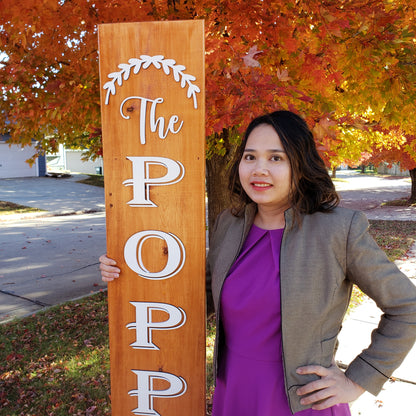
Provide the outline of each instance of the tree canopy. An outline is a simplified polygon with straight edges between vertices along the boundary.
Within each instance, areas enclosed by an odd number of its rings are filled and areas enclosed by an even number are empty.
[[[237,139],[251,118],[266,111],[278,109],[289,109],[302,115],[313,130],[321,153],[329,166],[345,161],[358,162],[364,152],[382,154],[391,161],[399,161],[408,169],[416,169],[416,87],[416,29],[414,0],[340,0],[336,2],[315,0],[262,1],[216,0],[24,0],[2,0],[0,4],[0,47],[2,64],[0,80],[0,131],[11,133],[11,141],[25,145],[33,139],[39,140],[39,151],[55,151],[59,142],[71,147],[83,147],[92,155],[101,155],[99,81],[98,74],[97,25],[102,23],[178,19],[204,19],[206,31],[206,133],[208,140],[207,157],[226,154],[230,140]]]

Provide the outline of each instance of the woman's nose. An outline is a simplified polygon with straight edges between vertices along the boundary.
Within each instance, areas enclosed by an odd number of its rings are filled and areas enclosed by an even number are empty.
[[[253,175],[259,176],[263,176],[268,174],[268,170],[264,161],[258,160],[254,166]]]

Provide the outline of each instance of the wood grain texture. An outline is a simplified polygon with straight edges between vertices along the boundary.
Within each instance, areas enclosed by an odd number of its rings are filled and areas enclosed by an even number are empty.
[[[138,405],[138,398],[127,393],[137,388],[137,379],[132,370],[160,371],[174,374],[186,380],[187,392],[176,398],[153,398],[154,409],[161,415],[205,415],[205,146],[204,34],[203,21],[170,21],[99,25],[99,40],[101,93],[108,255],[116,260],[121,270],[121,278],[109,284],[109,309],[112,413],[116,416],[130,415]],[[124,257],[124,250],[127,240],[136,233],[148,230],[159,230],[177,236],[185,247],[186,259],[181,271],[172,277],[161,280],[151,280],[141,277],[127,266]],[[133,162],[126,157],[166,157],[181,163],[185,170],[184,178],[175,184],[149,187],[149,198],[157,207],[138,207],[127,204],[133,199],[133,186],[124,186],[123,182],[133,178]],[[130,302],[162,302],[182,308],[186,314],[186,323],[178,329],[152,331],[153,340],[160,350],[133,349],[130,345],[136,338],[136,331],[125,326],[135,322],[135,308]],[[144,241],[141,253],[143,263],[150,273],[160,271],[166,266],[169,254],[165,240],[153,238]],[[158,133],[159,123],[155,132],[151,131],[151,109],[153,101],[160,98],[164,101],[155,105],[155,119],[164,118],[166,138],[160,138]],[[150,178],[158,178],[166,174],[166,168],[157,164],[150,164],[149,171]],[[181,73],[192,76],[190,83],[200,88],[200,92],[195,93],[197,109],[193,96],[189,97],[188,79],[183,80]],[[142,56],[153,57],[162,56],[167,68],[158,67]],[[103,87],[114,79],[113,94],[107,95],[108,90]],[[155,389],[169,388],[161,381],[156,381]],[[166,318],[161,311],[159,316],[155,313],[152,319],[162,321]],[[144,102],[146,106],[145,130],[143,130]],[[131,64],[143,60],[139,70]],[[175,75],[173,68],[180,69],[179,65],[186,67]],[[171,131],[166,127],[172,119]]]

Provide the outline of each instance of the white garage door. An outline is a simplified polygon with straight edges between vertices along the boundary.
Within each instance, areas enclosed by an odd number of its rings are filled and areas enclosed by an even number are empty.
[[[31,176],[38,176],[38,171],[37,162],[30,167],[25,161],[31,157],[34,153],[34,149],[30,147],[20,148],[22,147],[14,145],[10,147],[8,144],[0,142],[0,178],[26,177]]]

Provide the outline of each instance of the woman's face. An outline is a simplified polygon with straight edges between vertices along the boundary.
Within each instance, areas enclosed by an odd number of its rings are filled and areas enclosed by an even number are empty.
[[[275,209],[284,210],[290,207],[290,201],[289,196],[291,188],[292,178],[290,162],[285,152],[280,139],[273,127],[267,124],[261,124],[253,129],[248,137],[243,155],[239,165],[239,176],[241,184],[243,188],[252,201],[258,204],[258,208],[265,207]]]

